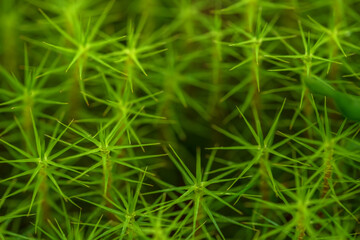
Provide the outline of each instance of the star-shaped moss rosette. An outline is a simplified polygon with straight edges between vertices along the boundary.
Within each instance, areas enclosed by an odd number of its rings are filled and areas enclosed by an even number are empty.
[[[84,74],[87,66],[92,64],[89,60],[93,61],[103,68],[109,69],[123,76],[127,75],[102,58],[103,53],[102,52],[104,48],[110,44],[121,40],[125,38],[125,36],[116,36],[109,38],[98,39],[97,37],[102,34],[100,29],[113,5],[115,1],[113,0],[108,2],[105,8],[102,12],[100,16],[94,24],[92,23],[91,18],[89,18],[85,28],[76,15],[69,15],[68,23],[76,29],[76,34],[73,36],[65,29],[60,26],[56,21],[52,19],[41,9],[39,9],[40,12],[48,22],[60,35],[67,43],[60,45],[43,41],[42,43],[28,38],[24,38],[34,44],[43,45],[55,51],[65,55],[70,55],[71,57],[65,71],[68,72],[74,65],[76,68],[74,78],[72,78],[74,92],[78,87],[79,85],[80,91],[85,92]],[[85,95],[83,95],[85,102],[88,103]]]
[[[356,87],[360,76],[359,0],[210,0],[2,0],[0,4],[0,153],[0,239],[62,240],[103,240],[124,239],[134,240],[275,239],[348,239],[355,240],[359,234],[360,211],[359,188],[360,159],[359,110],[360,88]]]

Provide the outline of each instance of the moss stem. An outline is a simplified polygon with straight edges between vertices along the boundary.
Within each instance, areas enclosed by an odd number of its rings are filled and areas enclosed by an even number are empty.
[[[38,177],[40,182],[39,193],[39,200],[40,200],[38,208],[40,208],[40,217],[39,221],[40,225],[47,222],[51,214],[50,213],[50,209],[48,201],[49,195],[48,197],[49,186],[48,188],[47,178],[46,167],[45,165],[40,169]]]
[[[334,24],[334,35],[338,33],[338,29],[343,17],[343,12],[341,0],[333,0],[332,8],[333,12]],[[330,65],[329,78],[331,80],[336,80],[338,76],[339,70],[339,64],[335,63],[331,63]],[[339,49],[338,45],[333,37],[329,42],[330,47],[331,51],[331,58],[336,58],[338,54],[339,50]]]
[[[80,85],[79,80],[80,82],[80,77],[79,68],[77,67],[73,70],[73,74],[71,79],[70,80],[71,83],[69,84],[71,85],[70,89],[69,98],[69,102],[72,104],[69,104],[69,120],[76,119],[78,115],[79,104],[80,102]]]
[[[305,232],[304,219],[305,221],[304,216],[304,214],[302,210],[299,210],[300,217],[299,218],[297,228],[298,238],[296,239],[300,240],[304,240],[305,236]]]
[[[264,151],[261,156],[259,164],[260,164],[260,190],[262,197],[263,200],[268,201],[269,199],[269,190],[267,180],[268,180],[268,176],[266,166],[268,159],[269,155],[267,151]]]
[[[321,194],[321,198],[325,198],[330,188],[330,184],[332,176],[333,166],[333,154],[334,150],[332,145],[331,144],[327,144],[324,150],[324,155],[323,159],[325,167],[324,173],[323,186]]]

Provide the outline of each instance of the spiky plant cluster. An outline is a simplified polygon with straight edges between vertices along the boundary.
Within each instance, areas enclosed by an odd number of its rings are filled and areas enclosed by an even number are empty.
[[[360,142],[358,138],[360,113],[360,57],[360,0],[237,0],[109,0],[2,0],[0,7],[0,239],[66,239],[70,240],[121,239],[335,239],[358,239],[360,210]]]

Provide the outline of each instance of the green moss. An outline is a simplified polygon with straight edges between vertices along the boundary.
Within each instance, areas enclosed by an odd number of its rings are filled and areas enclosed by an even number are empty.
[[[360,141],[358,136],[360,116],[360,75],[359,40],[360,6],[358,0],[281,0],[277,1],[265,0],[110,0],[3,0],[0,4],[0,239],[65,239],[69,240],[92,239],[261,239],[356,239],[359,231],[359,201]]]

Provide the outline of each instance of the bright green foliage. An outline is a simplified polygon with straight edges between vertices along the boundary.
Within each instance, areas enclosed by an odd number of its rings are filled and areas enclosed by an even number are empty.
[[[153,239],[157,240],[180,239],[256,239],[260,240],[357,239],[360,232],[360,141],[359,137],[360,105],[360,0],[108,0],[1,0],[0,8],[0,240],[30,239],[97,240]]]

